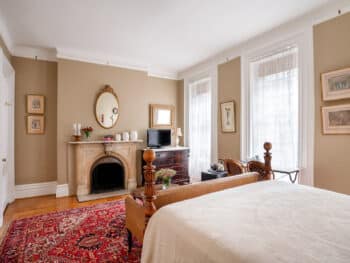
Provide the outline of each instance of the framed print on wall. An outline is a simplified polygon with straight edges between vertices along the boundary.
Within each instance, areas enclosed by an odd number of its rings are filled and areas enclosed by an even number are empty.
[[[332,100],[336,100],[341,99],[350,98],[350,68],[349,68],[334,71],[321,74],[323,100],[327,101]]]
[[[350,104],[346,104],[348,105],[340,105],[334,106],[322,107],[322,112],[323,132],[325,134],[350,134]]]
[[[174,128],[175,111],[175,107],[171,105],[150,104],[150,128],[165,128],[169,129]]]
[[[221,122],[222,132],[234,132],[236,131],[235,126],[235,106],[234,101],[230,101],[226,102],[222,102],[221,105]]]
[[[44,134],[45,128],[45,122],[44,116],[30,115],[31,116],[27,116],[27,133],[30,134]]]
[[[27,95],[27,113],[32,114],[44,114],[45,108],[45,97],[42,95]]]

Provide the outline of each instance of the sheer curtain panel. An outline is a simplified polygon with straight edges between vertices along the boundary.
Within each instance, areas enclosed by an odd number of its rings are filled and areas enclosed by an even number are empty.
[[[273,149],[273,153],[272,164],[274,168],[293,168],[298,166],[298,137],[299,139],[298,116],[299,112],[298,107],[298,79],[298,49],[293,47],[250,63],[250,157],[256,156],[263,157],[262,146],[265,141],[272,141]]]
[[[201,172],[209,168],[211,157],[211,79],[204,79],[191,83],[189,86],[189,127],[188,134],[189,132],[190,159],[190,173],[191,181],[200,181]]]

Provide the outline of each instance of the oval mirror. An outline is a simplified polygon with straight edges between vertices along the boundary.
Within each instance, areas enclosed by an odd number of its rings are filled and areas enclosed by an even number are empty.
[[[117,96],[114,92],[111,86],[107,85],[98,95],[96,100],[95,107],[95,116],[98,123],[104,128],[109,129],[113,127],[116,123],[119,117],[119,104]]]

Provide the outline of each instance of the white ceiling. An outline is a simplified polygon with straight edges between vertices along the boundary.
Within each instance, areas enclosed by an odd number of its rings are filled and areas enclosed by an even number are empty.
[[[217,53],[286,22],[311,11],[331,1],[326,0],[174,0],[36,0],[0,0],[0,14],[14,45],[47,48],[55,48],[76,56],[97,57],[164,72],[175,73],[183,70]]]

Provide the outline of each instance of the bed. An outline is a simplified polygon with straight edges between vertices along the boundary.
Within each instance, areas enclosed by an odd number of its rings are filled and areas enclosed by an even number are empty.
[[[157,198],[148,191],[149,203],[145,210],[149,218],[144,238],[141,263],[157,262],[254,262],[258,263],[285,262],[350,262],[350,197],[345,195],[310,187],[299,185],[294,185],[282,182],[268,180],[249,184],[209,194],[164,206],[155,212],[152,207],[152,198]],[[150,179],[152,169],[149,167],[148,174]],[[272,168],[267,166],[267,172]],[[265,164],[270,165],[269,160]],[[152,186],[148,185],[151,191]]]

